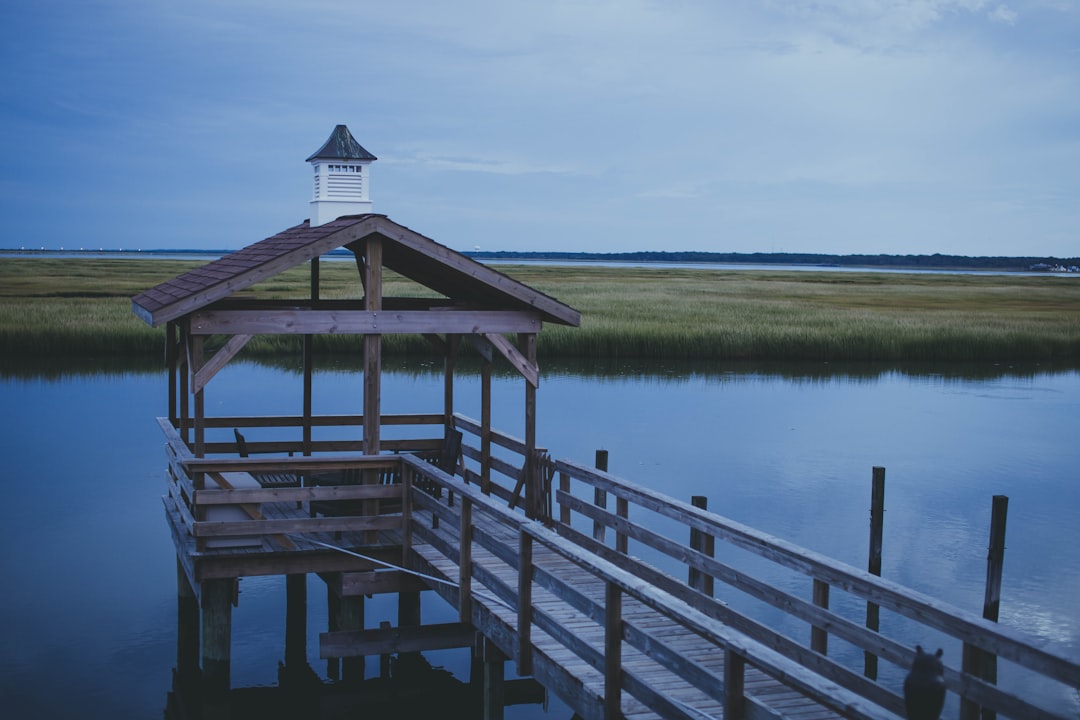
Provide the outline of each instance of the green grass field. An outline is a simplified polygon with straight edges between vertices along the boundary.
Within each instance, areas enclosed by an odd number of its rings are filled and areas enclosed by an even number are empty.
[[[548,357],[751,360],[998,361],[1034,360],[1073,363],[1080,360],[1080,277],[683,269],[665,267],[627,268],[528,266],[497,266],[499,270],[580,310],[581,328],[546,326],[540,336],[539,353]],[[49,356],[160,355],[164,332],[149,328],[131,313],[130,297],[199,263],[147,259],[102,259],[0,258],[0,352],[5,357]],[[356,267],[347,261],[322,263],[322,298],[361,297]],[[245,291],[260,297],[306,297],[308,269],[299,267]],[[246,352],[268,354],[296,350],[297,337],[269,336],[255,339]],[[386,353],[430,353],[428,343],[417,336],[384,337]],[[357,337],[320,337],[320,351],[355,352],[361,347]],[[385,282],[386,295],[423,295],[426,291],[390,273]]]

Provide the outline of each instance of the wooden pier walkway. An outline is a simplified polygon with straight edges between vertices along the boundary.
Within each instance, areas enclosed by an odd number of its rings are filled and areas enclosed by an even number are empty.
[[[467,442],[452,474],[415,455],[334,455],[288,458],[194,458],[165,421],[171,457],[171,490],[165,501],[182,565],[193,589],[217,578],[318,572],[339,590],[353,582],[352,596],[404,587],[398,567],[417,574],[407,585],[432,589],[457,610],[459,623],[432,628],[429,647],[479,646],[495,689],[504,660],[514,662],[519,675],[533,677],[586,720],[605,718],[797,718],[808,720],[842,717],[888,720],[905,717],[900,685],[914,655],[913,643],[870,628],[850,607],[872,605],[888,618],[881,626],[927,638],[923,644],[946,647],[946,683],[954,702],[1014,718],[1063,718],[1024,687],[1080,686],[1080,663],[1052,647],[903,587],[598,470],[536,453],[531,469],[507,459],[488,464],[507,473],[497,481],[477,469],[478,448]],[[215,487],[207,479],[236,478],[242,467],[254,475],[268,471],[311,475],[348,468],[377,482],[347,486]],[[326,659],[369,654],[376,631],[361,628],[323,633],[320,652]],[[546,489],[543,516],[532,519],[515,507],[515,479],[527,470],[543,476]],[[1039,684],[1012,681],[1003,673],[1000,687],[968,658],[981,653],[1007,663]],[[309,504],[351,503],[351,516],[314,514]],[[206,520],[206,509],[223,506],[243,509],[246,518]],[[470,419],[456,415],[456,427],[468,434],[478,427]],[[412,649],[424,646],[422,629],[408,629]],[[521,445],[498,434],[493,439],[511,453]],[[229,539],[247,538],[243,546],[230,547]]]
[[[520,657],[527,642],[526,660],[518,662],[518,673],[535,675],[546,687],[561,688],[561,695],[575,698],[581,716],[604,716],[607,614],[613,600],[601,575],[580,565],[579,550],[549,535],[535,544],[530,557],[534,589],[521,592],[520,555],[522,532],[503,526],[493,530],[474,527],[472,559],[473,590],[467,602],[472,606],[472,621],[508,658]],[[653,708],[628,693],[621,695],[620,716],[635,720],[651,718],[724,718],[723,683],[726,654],[716,644],[628,593],[620,602],[621,631],[628,644],[619,651],[620,682],[649,697]],[[749,669],[744,680],[746,700],[754,710],[747,717],[775,717],[779,713],[808,720],[842,717],[754,667]],[[456,533],[428,529],[413,532],[427,541],[412,547],[414,569],[446,579],[446,584],[433,583],[433,589],[460,610],[461,605],[459,556]],[[627,587],[635,584],[632,577],[600,560],[592,559],[589,564],[614,580],[621,579]],[[531,593],[530,621],[534,629],[523,634],[517,599]],[[672,608],[680,604],[676,599],[652,591],[652,601]],[[532,532],[547,536],[547,531],[533,526],[524,532],[527,539]],[[685,675],[696,676],[699,687],[688,681]],[[895,717],[890,714],[874,714],[867,717]],[[440,523],[442,529],[458,523]]]

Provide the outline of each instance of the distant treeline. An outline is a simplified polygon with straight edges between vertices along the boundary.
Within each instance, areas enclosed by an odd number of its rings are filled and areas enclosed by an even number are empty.
[[[648,251],[615,253],[559,252],[475,251],[464,253],[476,259],[581,261],[600,262],[713,263],[878,267],[991,269],[1000,270],[1026,270],[1036,265],[1065,266],[1080,265],[1080,258],[1028,257],[976,257],[938,254],[928,255],[876,255],[862,254],[838,255],[807,253],[728,253],[689,251],[673,252]]]
[[[500,260],[661,263],[791,265],[854,267],[882,267],[926,269],[978,269],[1012,271],[1070,269],[1080,266],[1080,257],[1062,258],[1047,256],[1032,256],[1016,257],[994,256],[854,254],[842,255],[811,253],[732,253],[689,251],[647,251],[610,253],[578,252],[468,251],[462,253],[477,260],[490,259]],[[186,255],[224,256],[233,250],[184,249],[159,249],[132,251],[114,250],[95,251],[82,249],[75,251],[0,249],[0,254],[39,254],[49,256],[79,253],[90,255],[129,255],[134,252],[144,257]],[[340,248],[328,254],[336,256],[352,256],[351,250]]]

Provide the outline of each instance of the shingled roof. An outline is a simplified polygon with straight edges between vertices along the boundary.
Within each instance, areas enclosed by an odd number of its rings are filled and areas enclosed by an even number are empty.
[[[578,311],[381,215],[367,214],[343,217],[313,228],[307,221],[149,289],[132,298],[133,312],[154,328],[203,308],[263,280],[354,242],[375,235],[383,239],[383,266],[456,301],[483,307],[534,310],[547,322],[573,326],[581,324]]]

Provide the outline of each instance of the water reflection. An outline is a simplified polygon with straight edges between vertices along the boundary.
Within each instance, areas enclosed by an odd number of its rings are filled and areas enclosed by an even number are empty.
[[[1080,373],[1076,368],[1032,365],[895,365],[594,362],[545,361],[538,403],[539,440],[557,456],[591,464],[596,448],[609,450],[611,472],[683,499],[702,494],[723,515],[860,567],[865,565],[871,467],[887,467],[884,576],[974,612],[981,608],[991,496],[1011,497],[1000,622],[1080,653],[1080,618],[1074,608],[1080,589],[1080,531],[1074,519],[1080,504],[1080,445],[1074,439],[1080,411]],[[0,543],[7,590],[0,598],[0,612],[10,619],[0,651],[0,693],[8,715],[24,717],[142,717],[159,715],[171,686],[176,657],[176,587],[172,545],[160,505],[164,467],[162,439],[153,419],[165,411],[165,375],[156,361],[128,365],[105,359],[74,364],[5,361],[0,364],[0,407],[5,502],[0,507]],[[283,647],[284,582],[279,579],[243,580],[234,629],[234,681],[239,686],[275,686]],[[207,406],[213,414],[296,414],[302,403],[297,360],[233,362],[207,389]],[[441,363],[431,358],[386,359],[385,412],[427,412],[442,403]],[[362,404],[357,365],[346,359],[322,359],[314,382],[316,413],[358,412]],[[522,381],[497,367],[493,414],[497,427],[520,434]],[[463,359],[458,366],[457,410],[479,417],[479,368]],[[318,657],[317,634],[326,628],[325,590],[311,582],[308,658]],[[461,680],[468,678],[468,658],[459,653],[428,658]],[[392,604],[372,602],[368,626],[396,618]],[[548,718],[536,706],[508,709],[510,718]],[[1077,698],[1061,696],[1058,707],[1076,714]],[[424,608],[425,617],[439,622],[438,604]]]

